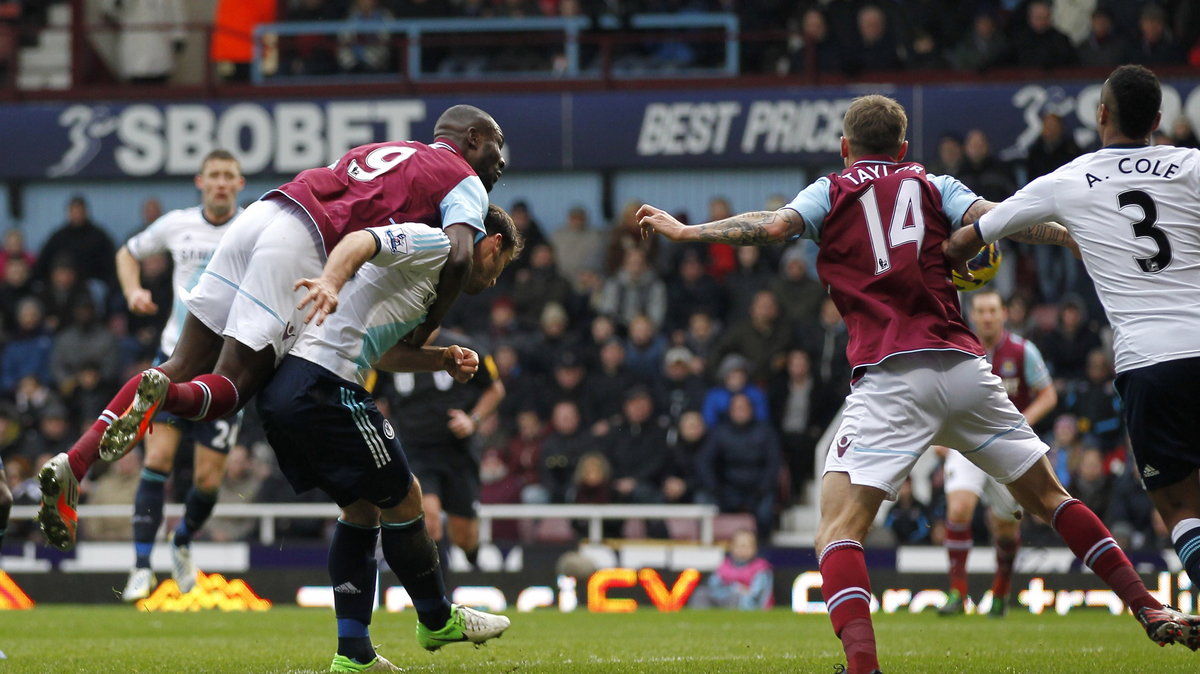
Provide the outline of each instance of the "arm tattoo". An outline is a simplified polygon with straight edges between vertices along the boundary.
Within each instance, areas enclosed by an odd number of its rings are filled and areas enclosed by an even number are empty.
[[[964,226],[970,226],[977,222],[986,213],[994,208],[998,204],[984,199],[978,199],[972,204],[964,214],[962,218],[962,222]]]
[[[768,228],[779,215],[774,211],[760,211],[736,215],[722,220],[695,226],[699,240],[708,242],[725,243],[735,245],[756,245],[770,243],[782,240]]]
[[[1034,225],[1020,232],[1012,234],[1008,238],[1014,241],[1022,243],[1037,244],[1068,245],[1071,240],[1068,230],[1061,224],[1054,222],[1047,222]]]

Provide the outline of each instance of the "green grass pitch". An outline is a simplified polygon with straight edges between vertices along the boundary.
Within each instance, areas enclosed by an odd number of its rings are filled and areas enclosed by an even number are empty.
[[[371,631],[381,653],[409,672],[683,672],[689,674],[713,672],[831,672],[844,658],[825,616],[801,616],[779,609],[764,613],[693,611],[665,614],[643,609],[633,614],[558,613],[550,610],[512,615],[513,625],[504,637],[481,648],[453,644],[432,655],[418,648],[414,637],[415,613],[377,614]],[[333,617],[329,610],[277,607],[265,613],[147,614],[129,607],[44,605],[29,611],[0,612],[1,674],[21,672],[313,672],[326,670],[336,645]],[[946,672],[1200,672],[1200,655],[1180,646],[1160,648],[1150,642],[1130,615],[1116,617],[1100,612],[1074,612],[1068,616],[1015,614],[1002,621],[978,617],[941,618],[931,614],[876,615],[876,627],[885,673]]]

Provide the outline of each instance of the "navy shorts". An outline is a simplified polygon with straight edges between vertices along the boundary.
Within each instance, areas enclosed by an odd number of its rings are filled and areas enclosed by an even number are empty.
[[[191,440],[226,456],[236,443],[242,424],[243,414],[240,410],[235,416],[208,422],[194,421],[163,411],[155,415],[153,422],[168,424],[180,430],[184,441]],[[166,355],[160,352],[155,364],[160,364],[166,360]]]
[[[1126,424],[1136,462],[1145,487],[1149,490],[1170,486],[1187,478],[1200,466],[1200,407],[1195,398],[1196,383],[1200,380],[1200,358],[1188,358],[1159,363],[1123,372],[1114,381],[1121,397]]]
[[[472,454],[468,445],[466,441],[455,445],[435,447],[420,447],[410,444],[408,452],[411,468],[420,483],[423,494],[437,495],[445,512],[452,515],[473,519],[478,517],[479,496],[481,487],[479,462]]]
[[[348,381],[318,365],[294,356],[286,356],[266,389],[258,394],[258,408],[268,440],[276,454],[280,469],[297,493],[317,487],[333,498],[341,507],[362,499],[384,509],[398,505],[407,495],[412,483],[412,475],[405,455],[391,425],[382,416],[369,393],[359,385]]]

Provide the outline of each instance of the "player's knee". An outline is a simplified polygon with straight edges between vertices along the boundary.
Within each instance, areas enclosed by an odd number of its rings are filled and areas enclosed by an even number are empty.
[[[197,476],[195,480],[195,486],[200,491],[214,494],[219,490],[223,476],[223,470],[217,471],[206,472]]]
[[[341,507],[341,519],[346,523],[358,526],[369,527],[378,526],[380,521],[380,508],[363,500]]]

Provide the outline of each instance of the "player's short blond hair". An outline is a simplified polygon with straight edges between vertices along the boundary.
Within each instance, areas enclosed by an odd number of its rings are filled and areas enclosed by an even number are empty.
[[[853,100],[845,114],[843,122],[843,134],[850,144],[852,153],[857,156],[881,154],[896,156],[904,140],[908,124],[906,112],[900,104],[892,98],[876,94],[860,96]]]

